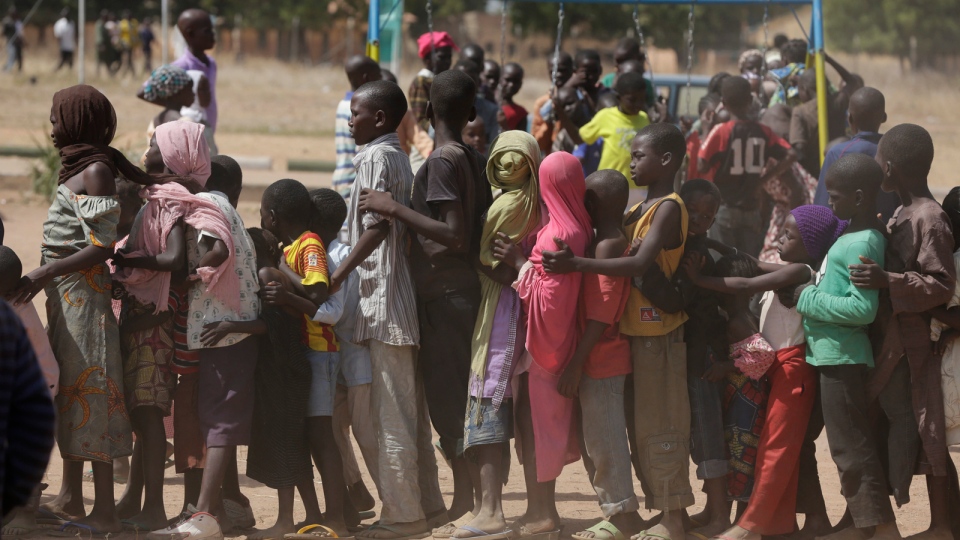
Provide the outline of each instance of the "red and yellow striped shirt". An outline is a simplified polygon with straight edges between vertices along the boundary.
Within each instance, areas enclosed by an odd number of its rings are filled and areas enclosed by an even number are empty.
[[[301,283],[306,286],[323,283],[329,284],[329,275],[326,257],[326,250],[320,238],[314,233],[306,231],[294,242],[284,249],[285,260],[289,267],[295,272],[302,277]],[[333,326],[313,321],[311,316],[305,314],[302,319],[301,332],[303,343],[313,350],[323,352],[338,352],[339,346],[334,332]]]

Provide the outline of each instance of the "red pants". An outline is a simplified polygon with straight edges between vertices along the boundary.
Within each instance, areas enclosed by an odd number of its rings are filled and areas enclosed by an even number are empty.
[[[793,532],[796,526],[796,503],[799,474],[799,455],[816,396],[817,374],[815,368],[805,363],[805,345],[777,350],[777,360],[766,373],[770,381],[770,389],[766,421],[762,431],[757,453],[755,484],[746,510],[737,524],[746,530],[764,535],[781,535]]]

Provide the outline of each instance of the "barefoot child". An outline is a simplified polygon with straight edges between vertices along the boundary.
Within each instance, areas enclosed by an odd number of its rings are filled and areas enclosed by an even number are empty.
[[[639,513],[639,502],[634,493],[631,471],[630,453],[624,413],[624,381],[632,371],[629,340],[620,335],[619,326],[630,293],[630,280],[625,277],[610,277],[597,274],[584,273],[578,312],[578,327],[579,341],[571,359],[559,379],[558,390],[563,396],[572,399],[578,398],[582,421],[580,426],[586,454],[593,467],[588,469],[604,518],[600,523],[573,536],[579,540],[631,536],[643,529]],[[596,235],[586,253],[598,259],[620,258],[629,246],[622,223],[629,195],[628,181],[621,173],[611,170],[603,170],[586,177],[585,205],[596,230]]]
[[[831,451],[840,474],[840,484],[856,529],[876,527],[874,536],[880,538],[898,538],[899,534],[886,488],[883,469],[869,417],[866,385],[868,374],[874,363],[867,327],[875,318],[879,304],[878,290],[856,288],[850,281],[850,265],[859,264],[861,256],[883,263],[886,240],[883,235],[884,227],[876,213],[876,197],[883,179],[882,170],[870,156],[858,153],[842,156],[826,172],[825,181],[830,207],[837,218],[851,220],[844,232],[829,251],[814,286],[807,286],[799,296],[797,310],[803,316],[808,348],[807,362],[818,368],[824,420]]]
[[[720,292],[753,294],[764,292],[761,302],[760,333],[776,354],[769,356],[769,364],[751,365],[737,362],[737,367],[752,379],[769,378],[770,390],[767,413],[757,450],[755,483],[747,507],[735,526],[724,532],[723,536],[740,539],[759,540],[761,535],[780,535],[792,533],[796,526],[796,501],[799,472],[798,458],[816,395],[816,372],[805,360],[805,341],[801,318],[796,309],[786,307],[794,304],[795,288],[809,281],[813,273],[811,266],[819,264],[828,249],[846,225],[823,207],[808,205],[795,208],[787,219],[780,246],[780,258],[790,264],[782,265],[759,263],[761,275],[751,279],[706,277],[699,274],[700,257],[694,255],[684,263],[684,267],[691,279],[699,286]]]
[[[437,475],[422,386],[418,382],[416,348],[420,341],[415,292],[407,252],[407,226],[382,214],[360,212],[360,195],[352,198],[348,218],[351,252],[331,276],[332,288],[341,287],[354,269],[358,269],[360,298],[354,337],[355,342],[369,347],[372,371],[379,374],[373,381],[371,389],[371,411],[379,446],[378,456],[382,506],[380,524],[361,533],[362,537],[391,539],[428,536],[430,528],[426,522],[422,502],[425,491],[434,505],[443,507],[438,483],[420,484],[421,477]],[[354,160],[357,173],[354,190],[357,194],[372,190],[388,193],[401,205],[409,204],[414,178],[407,156],[403,153],[396,130],[407,111],[406,97],[397,85],[388,81],[374,81],[361,86],[351,100],[351,132],[358,146],[364,147]]]
[[[635,398],[634,402],[636,435],[647,508],[664,510],[660,524],[639,533],[638,540],[669,539],[680,540],[684,535],[681,510],[693,504],[694,500],[688,477],[690,429],[691,425],[686,373],[686,353],[682,326],[688,317],[682,312],[671,314],[660,311],[637,288],[632,288],[624,316],[620,323],[620,332],[630,336]],[[544,254],[544,267],[549,272],[583,271],[611,276],[640,277],[655,263],[669,279],[680,265],[687,236],[688,220],[686,207],[673,189],[675,175],[682,165],[685,148],[684,135],[674,126],[667,124],[651,124],[640,130],[631,143],[629,168],[635,185],[649,188],[646,200],[631,209],[626,220],[628,239],[643,239],[639,249],[634,256],[600,260],[576,257],[568,250]],[[656,445],[657,463],[651,463],[649,445]],[[630,81],[629,73],[620,79]]]
[[[326,505],[325,524],[342,536],[347,536],[344,518],[345,486],[341,457],[334,438],[332,420],[337,378],[340,370],[339,345],[331,324],[313,321],[319,306],[326,302],[329,296],[329,274],[325,248],[331,238],[326,243],[315,233],[310,230],[316,212],[306,188],[297,180],[285,179],[273,183],[264,191],[260,211],[262,228],[277,236],[284,248],[284,259],[287,266],[296,275],[290,274],[292,289],[272,281],[264,290],[264,301],[271,305],[286,306],[299,313],[302,344],[308,347],[307,358],[311,368],[311,384],[306,413],[306,430],[310,448],[321,474]],[[292,509],[293,485],[285,491]],[[292,524],[292,514],[283,518]]]
[[[539,181],[540,151],[531,135],[518,131],[502,133],[494,142],[486,168],[490,186],[503,192],[489,208],[484,219],[478,264],[482,296],[472,341],[468,404],[464,437],[464,449],[474,478],[479,480],[481,491],[480,505],[456,522],[433,531],[434,538],[503,534],[507,527],[502,508],[502,487],[509,469],[509,440],[513,437],[514,405],[512,387],[508,384],[524,348],[525,324],[519,297],[511,285],[517,278],[515,269],[494,257],[494,241],[500,232],[530,253],[545,213],[539,199]]]
[[[556,480],[565,465],[580,458],[575,426],[575,402],[561,394],[558,388],[560,378],[576,347],[576,319],[582,276],[578,271],[562,275],[546,273],[541,263],[546,249],[561,246],[578,256],[583,256],[593,236],[592,224],[583,202],[586,188],[579,164],[571,154],[553,153],[545,159],[540,169],[541,196],[551,220],[537,233],[537,241],[529,259],[504,235],[498,235],[494,256],[518,270],[519,274],[514,284],[527,316],[526,351],[516,368],[513,385],[517,396],[518,447],[521,454],[528,500],[526,512],[512,528],[522,537],[557,540],[560,533],[560,519],[556,507],[555,494]]]
[[[940,383],[941,358],[933,353],[929,332],[930,310],[949,302],[956,282],[956,270],[952,262],[953,237],[949,220],[930,192],[927,179],[934,155],[933,139],[924,128],[911,124],[900,124],[883,135],[877,149],[876,160],[883,169],[883,191],[897,191],[903,204],[888,224],[889,240],[885,266],[865,256],[850,268],[852,284],[864,289],[888,289],[891,311],[882,308],[877,321],[886,322],[884,342],[868,387],[880,390],[881,406],[890,418],[891,430],[888,448],[890,459],[889,481],[898,504],[908,500],[910,482],[915,471],[926,475],[931,511],[931,525],[927,532],[930,537],[950,538],[950,520],[949,485],[956,481],[956,471],[948,464],[951,460],[946,447],[942,390]],[[897,411],[912,411],[915,422],[910,422],[910,414],[897,415]]]
[[[439,74],[434,80],[427,111],[436,134],[436,148],[417,174],[410,207],[402,206],[385,194],[373,192],[361,194],[360,211],[372,211],[403,222],[416,234],[410,249],[411,271],[416,284],[421,340],[418,358],[431,420],[439,435],[439,444],[453,471],[455,487],[448,517],[456,519],[474,508],[474,491],[467,464],[462,454],[471,360],[471,343],[481,297],[480,285],[474,262],[480,250],[481,217],[491,204],[490,186],[481,175],[482,156],[462,143],[462,129],[474,115],[475,84],[469,76],[457,69]],[[424,512],[442,514],[442,507],[438,505],[431,508],[424,507]]]

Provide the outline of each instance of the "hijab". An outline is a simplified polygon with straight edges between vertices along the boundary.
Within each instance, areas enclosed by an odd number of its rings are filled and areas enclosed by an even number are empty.
[[[211,165],[209,147],[203,135],[205,128],[202,124],[186,121],[166,122],[157,127],[154,134],[165,166],[179,176],[191,178],[201,185],[205,186],[210,175]]]

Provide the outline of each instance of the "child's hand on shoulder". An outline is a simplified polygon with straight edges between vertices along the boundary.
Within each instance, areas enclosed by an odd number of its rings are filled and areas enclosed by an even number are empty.
[[[205,347],[213,347],[228,335],[233,333],[231,320],[209,323],[204,325],[200,335],[201,344]]]
[[[495,259],[501,261],[518,270],[525,264],[527,260],[524,256],[519,246],[514,243],[505,233],[498,232],[493,244],[492,252]]]
[[[266,304],[274,306],[285,306],[289,304],[290,292],[286,290],[282,284],[273,280],[265,285],[261,292],[261,298]]]
[[[393,198],[391,193],[374,190],[367,188],[360,191],[359,197],[358,210],[363,213],[371,212],[380,214],[384,216],[391,216],[396,203]]]
[[[849,265],[851,283],[858,287],[868,289],[880,289],[889,287],[888,275],[881,266],[869,258],[861,255],[859,258],[863,264],[855,265]]]
[[[701,255],[695,252],[687,253],[683,259],[681,265],[689,280],[696,285],[698,284],[701,278],[701,270],[705,262]]]
[[[559,238],[554,237],[554,241],[558,248],[558,251],[542,251],[542,263],[544,270],[551,273],[564,274],[577,271],[575,257],[569,246]]]

